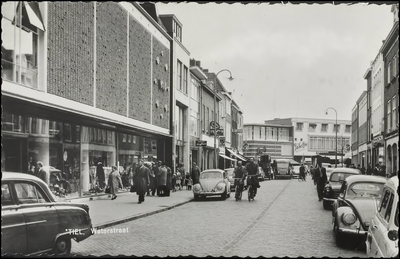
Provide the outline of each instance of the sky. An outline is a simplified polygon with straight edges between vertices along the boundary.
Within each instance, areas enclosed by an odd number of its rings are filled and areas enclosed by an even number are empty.
[[[234,80],[229,82],[229,72],[221,72],[218,77],[228,91],[233,92],[233,98],[243,112],[244,123],[262,123],[266,120],[295,117],[325,119],[335,119],[335,112],[331,110],[324,114],[329,106],[337,111],[337,120],[351,120],[352,111],[358,99],[367,88],[367,83],[363,76],[377,55],[393,24],[393,15],[390,4],[377,5],[360,2],[350,5],[345,4],[335,5],[330,2],[326,4],[270,4],[266,2],[243,4],[239,2],[218,4],[214,2],[202,4],[190,2],[172,2],[168,3],[156,2],[157,14],[174,14],[182,24],[182,43],[190,53],[190,57],[201,62],[201,67],[215,73],[227,68],[232,74]]]

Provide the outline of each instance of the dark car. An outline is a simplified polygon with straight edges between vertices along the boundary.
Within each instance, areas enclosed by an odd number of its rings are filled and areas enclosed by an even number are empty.
[[[349,168],[335,168],[328,179],[328,183],[325,186],[323,192],[323,208],[327,210],[330,209],[334,201],[338,198],[340,190],[342,183],[348,176],[361,174],[360,170]]]
[[[31,255],[44,253],[59,254],[69,254],[71,250],[71,238],[78,242],[84,240],[92,235],[92,224],[89,212],[89,207],[85,204],[77,204],[70,202],[66,202],[56,201],[56,197],[52,193],[47,185],[40,178],[28,174],[20,173],[3,172],[1,183],[2,194],[1,198],[2,212],[2,226],[1,224],[2,235],[1,254],[13,254],[18,253],[26,255]]]
[[[380,202],[383,188],[387,181],[385,177],[366,175],[353,175],[346,178],[341,187],[339,196],[333,204],[332,215],[332,223],[337,245],[342,246],[345,242],[345,240],[351,240],[359,245],[365,242],[368,229],[375,214],[376,203]]]

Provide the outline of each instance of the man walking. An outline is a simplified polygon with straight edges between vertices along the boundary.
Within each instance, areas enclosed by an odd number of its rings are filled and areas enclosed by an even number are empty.
[[[139,196],[138,200],[138,204],[140,204],[145,201],[144,197],[147,191],[148,191],[150,180],[150,169],[144,165],[144,161],[142,158],[139,162],[139,166],[140,166],[137,172],[136,176],[134,180],[136,188],[137,195]]]
[[[193,181],[193,185],[197,183],[199,183],[200,171],[200,170],[196,163],[194,162],[193,161],[192,173],[192,177],[191,177]]]
[[[42,167],[44,166],[43,163],[40,161],[38,161],[37,164],[37,169],[38,171],[37,176],[42,180],[49,186],[50,183],[50,179],[49,172]]]
[[[318,162],[317,165],[317,166],[314,171],[314,179],[316,183],[317,187],[317,191],[319,200],[320,202],[323,198],[323,190],[327,181],[326,169],[323,167],[322,166],[322,162]]]

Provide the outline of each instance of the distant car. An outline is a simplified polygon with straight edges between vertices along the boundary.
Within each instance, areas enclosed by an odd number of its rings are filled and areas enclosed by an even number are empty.
[[[233,176],[234,170],[236,168],[227,168],[223,170],[226,172],[226,173],[228,180],[230,184],[230,188],[231,192],[234,192],[235,191],[234,180],[234,174]],[[244,187],[243,187],[245,190],[247,183],[247,178],[245,178],[244,183]]]
[[[280,179],[282,178],[287,179],[291,179],[292,177],[292,170],[289,170],[289,166],[299,165],[299,163],[292,159],[283,159],[279,158],[274,160],[276,163],[276,171],[273,173],[275,174],[274,177],[276,179]]]
[[[261,181],[259,182],[264,181],[265,177],[265,173],[261,167],[259,167],[259,171],[258,180]]]
[[[90,218],[88,205],[84,204],[77,204],[70,202],[58,202],[46,184],[38,177],[23,173],[3,172],[1,183],[2,194],[1,198],[2,212],[2,222],[1,226],[2,236],[2,254],[11,254],[20,253],[26,255],[39,254],[44,253],[69,254],[71,250],[71,238],[78,242],[86,239],[92,235],[92,223]]]
[[[300,172],[300,165],[296,165],[294,166],[293,167],[292,174],[292,178],[299,178]]]
[[[396,175],[388,180],[383,189],[380,203],[375,208],[376,212],[371,222],[371,225],[368,230],[366,244],[366,251],[368,257],[398,258],[399,256],[398,240],[399,220],[399,196],[398,192],[399,184],[399,180]]]
[[[322,163],[322,165],[326,170],[327,177],[329,180],[330,175],[335,168],[333,164],[333,167],[332,164],[328,163]]]
[[[325,186],[323,192],[323,208],[327,210],[330,209],[334,201],[338,198],[340,190],[342,183],[348,176],[352,175],[356,175],[360,174],[360,171],[355,169],[349,168],[335,168],[328,179],[328,183]]]
[[[201,197],[216,196],[221,196],[221,198],[225,199],[229,197],[231,192],[230,185],[226,172],[224,170],[216,169],[209,169],[201,172],[200,174],[199,183],[195,184],[192,189],[193,189],[194,199],[197,200]]]
[[[353,175],[348,177],[343,181],[338,199],[333,203],[332,216],[332,223],[337,245],[342,246],[345,242],[345,240],[351,240],[357,243],[364,243],[366,240],[366,235],[372,219],[375,213],[375,204],[380,200],[383,188],[388,179],[379,176],[363,175]]]

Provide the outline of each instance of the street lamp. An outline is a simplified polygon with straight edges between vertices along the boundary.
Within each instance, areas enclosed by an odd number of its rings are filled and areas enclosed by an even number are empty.
[[[327,116],[328,114],[328,110],[331,109],[335,111],[335,119],[336,117],[335,122],[336,120],[335,129],[335,136],[336,134],[335,139],[336,139],[335,152],[335,168],[337,168],[337,147],[338,143],[337,134],[337,112],[334,108],[330,107],[328,109],[327,107],[326,114]]]
[[[214,169],[218,168],[217,167],[217,162],[216,164],[217,159],[216,138],[217,133],[215,125],[216,125],[217,118],[216,117],[216,85],[213,86],[214,102],[214,164]],[[218,79],[218,74],[224,71],[226,71],[230,73],[230,77],[228,79],[232,81],[234,78],[232,77],[232,73],[227,69],[223,69],[218,72],[215,77]]]

